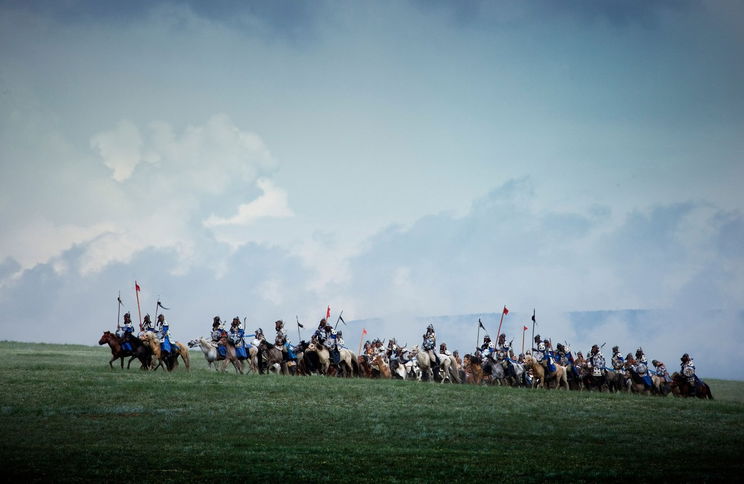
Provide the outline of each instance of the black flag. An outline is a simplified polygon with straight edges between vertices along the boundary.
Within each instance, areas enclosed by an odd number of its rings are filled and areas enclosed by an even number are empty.
[[[347,325],[347,324],[343,318],[339,315],[339,320],[345,324],[343,325]]]
[[[535,312],[534,308],[533,310],[533,314],[531,320],[532,318],[533,323],[536,323]]]
[[[119,305],[123,305],[123,303],[120,297],[120,296],[117,297],[118,303]]]
[[[297,317],[296,318],[298,327],[300,328],[304,328],[304,324],[303,326],[299,321]]]
[[[163,309],[164,310],[169,310],[169,308],[164,307],[160,301],[158,299],[157,303],[157,306]]]
[[[480,318],[479,317],[478,324],[479,322],[479,327],[485,331],[486,330],[483,324],[482,323]]]

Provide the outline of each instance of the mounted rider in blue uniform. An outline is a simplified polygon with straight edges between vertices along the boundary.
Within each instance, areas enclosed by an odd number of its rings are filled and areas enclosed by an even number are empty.
[[[427,330],[423,337],[422,348],[429,356],[431,363],[432,369],[439,366],[440,362],[438,357],[435,352],[436,346],[436,334],[432,323],[427,326]]]
[[[211,343],[216,349],[221,360],[227,357],[227,349],[223,342],[223,338],[226,334],[224,327],[221,320],[219,316],[214,316],[211,333]]]
[[[668,372],[664,363],[660,361],[653,359],[652,363],[656,371],[657,376],[663,379],[664,383],[671,383],[672,380]]]
[[[124,314],[124,320],[120,328],[118,328],[116,334],[122,340],[121,347],[123,351],[132,352],[134,349],[132,342],[131,342],[133,338],[134,328],[131,318],[130,313],[128,312]]]
[[[276,336],[275,341],[275,345],[283,348],[283,354],[286,361],[296,362],[297,357],[294,351],[294,347],[291,345],[286,328],[284,328],[284,324],[282,320],[277,320],[275,323]]]
[[[145,314],[142,324],[142,332],[151,332],[155,333],[156,332],[156,328],[155,323],[152,322],[149,314]]]
[[[318,327],[314,333],[312,337],[318,345],[322,345],[325,341],[326,337],[326,330],[327,322],[325,318],[320,320]]]
[[[158,317],[156,325],[156,332],[160,341],[161,348],[161,352],[163,352],[165,357],[168,357],[174,349],[172,344],[170,340],[169,323],[165,319],[164,314],[160,313]]]
[[[228,337],[234,346],[236,353],[236,357],[240,360],[244,360],[248,358],[248,355],[244,338],[245,332],[239,317],[235,316],[232,321]]]
[[[696,368],[693,359],[686,352],[680,359],[681,363],[680,368],[681,373],[686,377],[688,382],[691,386],[691,394],[696,396],[699,387],[701,386],[702,382],[696,375]]]
[[[648,368],[648,362],[644,353],[642,349],[638,348],[635,355],[636,357],[636,363],[634,367],[634,370],[643,381],[643,383],[646,389],[653,389],[653,381],[649,373]]]

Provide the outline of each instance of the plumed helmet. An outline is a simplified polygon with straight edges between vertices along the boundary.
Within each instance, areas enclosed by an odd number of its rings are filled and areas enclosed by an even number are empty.
[[[484,338],[484,342],[487,341],[491,341],[491,339],[489,335],[487,334],[485,334],[483,340]]]
[[[431,323],[427,326],[427,330],[434,331],[434,328],[432,323]]]
[[[240,318],[236,316],[236,317],[233,318],[231,325],[234,326],[239,325],[240,323]]]
[[[541,338],[540,334],[536,334],[538,335],[535,335],[534,339],[535,343],[540,343],[541,339]]]
[[[688,353],[686,353],[681,357],[681,361],[684,362],[689,361],[690,358]]]
[[[220,322],[220,317],[218,316],[214,316],[213,320],[215,323]]]
[[[654,366],[658,366],[659,365],[659,361],[655,359],[653,361],[652,359],[652,363]]]
[[[282,320],[278,320],[275,322],[275,326],[280,328],[283,327],[284,324]]]
[[[162,313],[158,315],[158,321],[164,321],[164,313],[163,315]]]
[[[613,353],[618,353],[619,351],[619,347],[614,345],[612,349]]]
[[[131,319],[131,316],[129,312],[126,312],[123,317],[124,317],[125,320]]]
[[[544,342],[540,342],[538,346],[538,350],[543,351],[544,351],[546,347]]]

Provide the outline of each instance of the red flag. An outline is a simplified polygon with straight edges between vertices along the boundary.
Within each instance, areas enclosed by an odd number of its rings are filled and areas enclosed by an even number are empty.
[[[362,333],[362,337],[363,336],[367,334],[367,330],[365,329],[363,329]]]
[[[528,328],[527,326],[523,326],[523,330],[525,331],[529,329]]]
[[[328,306],[327,309],[326,316],[326,320],[330,319],[330,306]]]
[[[509,310],[505,307],[507,306],[504,306],[503,313],[505,315],[509,313]]]
[[[141,292],[139,291],[141,290],[140,287],[136,281],[135,282],[135,288],[137,292]]]

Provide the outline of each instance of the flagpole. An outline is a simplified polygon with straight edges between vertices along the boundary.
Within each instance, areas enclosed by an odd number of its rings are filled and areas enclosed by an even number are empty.
[[[302,340],[301,341],[300,325],[299,320],[297,314],[296,317],[298,333],[298,345]]]
[[[502,326],[503,320],[506,311],[506,307],[505,305],[502,311],[500,322],[497,334],[497,338],[496,341],[498,345],[500,335],[500,331]]]
[[[532,325],[532,333],[531,346],[534,342],[534,336],[536,320],[535,315],[535,310],[533,307],[533,313],[532,320],[533,324]]]
[[[366,329],[364,327],[361,333],[359,347],[358,349],[357,356],[361,355],[362,342],[364,338],[364,337],[367,333]]]
[[[477,330],[477,338],[475,347],[476,349],[479,347],[480,337],[479,339],[479,334],[480,328],[482,324],[480,317],[478,321],[479,324]]]
[[[522,344],[522,346],[521,353],[524,354],[524,345],[525,339],[526,327],[523,326]]]
[[[117,299],[118,305],[117,303],[118,308],[117,313],[117,331],[120,327],[120,310],[121,306],[120,291],[119,291]]]
[[[135,281],[135,290],[137,302],[138,309],[138,313],[140,324],[140,329],[142,329],[142,320],[140,302],[139,297],[139,293],[140,289],[136,280]]]

